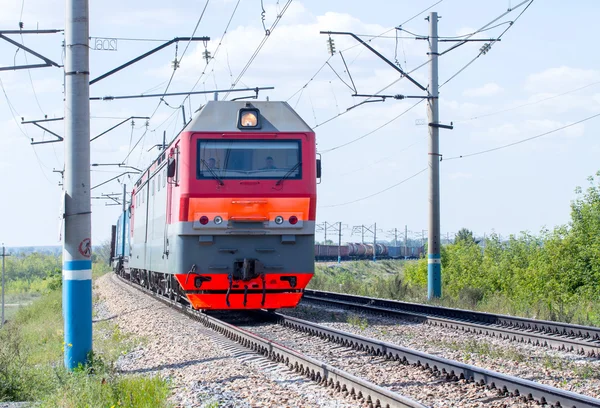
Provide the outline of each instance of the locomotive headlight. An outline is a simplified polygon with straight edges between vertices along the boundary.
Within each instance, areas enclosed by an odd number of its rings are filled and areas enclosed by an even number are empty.
[[[223,221],[222,217],[221,216],[217,216],[214,218],[214,222],[216,225],[220,225]]]
[[[248,111],[243,113],[241,119],[241,125],[244,127],[255,127],[257,124],[258,120],[255,112]]]
[[[239,129],[261,129],[261,122],[260,113],[258,109],[254,108],[251,104],[247,103],[245,108],[240,109],[238,115],[238,123],[237,125]]]
[[[282,216],[278,216],[276,217],[275,218],[275,223],[278,224],[282,224],[284,220]]]

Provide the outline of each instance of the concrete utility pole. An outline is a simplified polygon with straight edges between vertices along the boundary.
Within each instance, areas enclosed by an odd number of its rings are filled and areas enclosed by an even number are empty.
[[[440,211],[439,160],[440,156],[439,149],[439,122],[438,99],[439,92],[438,75],[438,32],[437,28],[438,16],[436,12],[431,12],[429,16],[430,76],[429,97],[428,102],[429,132],[430,136],[429,141],[429,206],[430,204],[428,247],[428,299],[441,297],[441,266],[440,243]]]
[[[338,234],[339,232],[338,239],[338,264],[342,263],[341,262],[341,249],[342,231],[342,224],[340,221],[338,224]]]
[[[123,212],[122,233],[122,249],[121,247],[122,252],[122,256],[123,262],[122,266],[124,269],[124,263],[126,244],[125,246],[126,230],[126,184],[123,184]]]
[[[2,283],[1,300],[2,306],[1,315],[0,328],[3,327],[5,320],[5,295],[4,297],[5,291],[5,258],[10,255],[6,255],[4,243],[2,243]]]
[[[376,232],[376,223],[374,223],[373,236],[374,234],[373,243],[373,260],[375,263],[376,259],[376,249],[377,251],[376,242],[377,235]]]
[[[92,269],[90,169],[89,47],[89,7],[88,0],[66,0],[65,45],[65,167],[64,190],[65,197],[64,220],[63,269],[64,360],[65,368],[70,369],[86,363],[88,355],[92,350]]]
[[[408,249],[407,232],[408,234],[407,226],[406,224],[405,227],[405,258],[409,257],[408,256],[407,247]]]

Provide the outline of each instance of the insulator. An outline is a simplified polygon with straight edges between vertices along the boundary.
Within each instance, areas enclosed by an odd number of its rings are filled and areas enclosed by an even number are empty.
[[[334,41],[330,36],[327,41],[328,51],[332,57],[335,52],[336,52],[335,47]]]
[[[211,54],[210,51],[206,50],[203,53],[203,58],[206,60],[207,64],[208,64],[211,58]]]
[[[171,63],[172,67],[174,70],[180,67],[180,61],[176,60],[178,59],[176,57]]]

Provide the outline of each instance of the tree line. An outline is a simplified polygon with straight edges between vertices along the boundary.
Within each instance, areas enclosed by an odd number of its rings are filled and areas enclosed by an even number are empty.
[[[576,189],[577,198],[571,203],[570,223],[550,229],[543,229],[539,234],[523,233],[511,236],[508,240],[502,242],[495,233],[485,239],[484,243],[478,243],[468,229],[461,231],[453,244],[442,247],[441,256],[443,275],[443,289],[445,295],[469,301],[474,304],[497,305],[501,309],[518,314],[527,314],[545,318],[572,321],[600,323],[600,239],[600,170],[595,177],[588,178],[589,185],[585,190],[580,187]],[[406,266],[405,278],[410,284],[425,287],[427,282],[427,259],[422,259],[418,263]]]

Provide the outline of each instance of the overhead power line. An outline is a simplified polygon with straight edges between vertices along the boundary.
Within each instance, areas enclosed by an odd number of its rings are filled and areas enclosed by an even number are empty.
[[[324,154],[341,148],[347,146],[367,137],[395,121],[407,113],[425,100],[426,99],[422,99],[417,102],[402,112],[398,115],[391,119],[374,129],[359,137],[331,148],[323,150],[321,153]]]
[[[248,61],[237,77],[231,85],[231,89],[233,89],[241,79],[253,62],[271,35],[289,7],[293,0],[288,0],[282,9],[269,29],[265,31],[265,35]],[[223,98],[224,100],[230,95],[227,93]]]
[[[578,88],[574,89],[552,96],[545,98],[532,102],[530,102],[513,107],[489,113],[476,116],[463,120],[455,121],[455,123],[461,123],[495,115],[522,108],[523,107],[534,105],[540,103],[560,97],[565,95],[585,89],[592,86],[600,84],[600,81],[597,81]]]
[[[480,155],[507,148],[533,140],[559,131],[576,125],[582,123],[600,116],[600,112],[596,114],[583,119],[549,131],[542,133],[538,135],[523,139],[518,141],[503,145],[497,147],[476,152],[457,156],[451,157],[443,160],[446,161],[460,159],[478,155]]]
[[[351,204],[365,200],[381,194],[394,188],[414,178],[428,170],[428,168],[425,168],[403,180],[384,189],[370,195],[361,198],[346,202],[332,205],[321,206],[321,208],[327,208],[343,206]]]
[[[511,12],[520,7],[528,1],[530,1],[525,8],[517,16],[501,34],[491,41],[482,47],[477,55],[470,61],[449,78],[445,82],[440,85],[440,89],[442,87],[461,73],[466,69],[482,55],[485,55],[496,42],[500,41],[505,34],[523,14],[532,4],[535,0],[525,0],[513,8],[508,9],[507,11],[466,38],[465,40],[478,33]],[[460,41],[459,43],[445,51],[440,55],[442,55],[456,48],[465,43]]]
[[[170,86],[174,77],[176,71],[179,64],[185,55],[190,44],[191,40],[194,36],[204,16],[210,0],[207,0],[203,9],[196,23],[195,27],[191,36],[186,46],[179,59],[173,62],[175,62],[173,65],[173,70],[169,79],[166,87],[163,93],[163,97],[167,93]],[[145,136],[147,134],[148,128],[146,130],[138,140],[135,144],[134,147],[129,150],[123,162],[127,160],[135,148]],[[160,106],[163,101],[161,97],[153,112],[150,116],[150,119],[152,119],[158,110]]]

